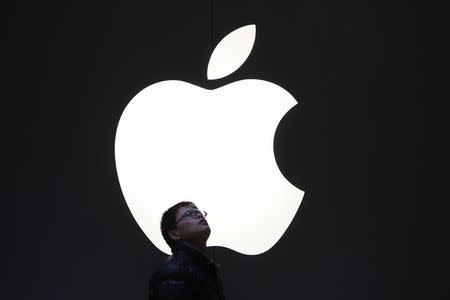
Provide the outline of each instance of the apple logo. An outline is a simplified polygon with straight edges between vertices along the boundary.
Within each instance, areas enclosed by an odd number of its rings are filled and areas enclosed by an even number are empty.
[[[222,246],[247,255],[257,255],[269,250],[282,236],[293,219],[305,194],[286,180],[278,168],[273,151],[273,142],[276,129],[281,119],[297,102],[287,91],[275,84],[263,80],[245,79],[212,90],[204,89],[183,81],[169,80],[152,84],[138,93],[125,108],[118,123],[115,142],[115,158],[119,181],[124,197],[133,216],[145,234],[157,248],[169,255],[170,251],[160,233],[160,217],[167,208],[180,201],[187,200],[195,202],[198,207],[208,212],[208,221],[212,230],[207,246]],[[221,78],[233,72],[243,64],[252,50],[256,35],[256,26],[252,24],[237,29],[221,40],[214,50],[208,64],[207,76],[209,80]]]

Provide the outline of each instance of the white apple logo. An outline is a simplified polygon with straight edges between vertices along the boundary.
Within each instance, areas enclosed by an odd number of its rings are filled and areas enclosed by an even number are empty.
[[[143,231],[156,247],[169,255],[170,251],[160,233],[160,217],[167,208],[180,201],[187,200],[195,202],[198,207],[208,212],[208,221],[212,230],[207,246],[222,246],[247,255],[260,254],[270,249],[281,237],[293,219],[300,205],[304,192],[290,184],[281,173],[275,161],[273,146],[275,131],[281,119],[297,102],[289,93],[279,86],[263,80],[250,79],[235,82],[213,90],[204,89],[182,81],[171,80],[155,83],[139,92],[129,103],[121,116],[116,133],[115,148],[116,166],[122,191],[131,212]],[[252,50],[256,34],[256,25],[249,25],[240,28],[227,35],[214,49],[208,67],[208,79],[221,78],[231,73],[242,65]]]

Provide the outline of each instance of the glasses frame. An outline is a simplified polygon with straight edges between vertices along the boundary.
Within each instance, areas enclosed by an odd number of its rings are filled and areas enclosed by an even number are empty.
[[[205,217],[207,216],[207,212],[203,210],[196,209],[192,209],[187,211],[180,217],[180,219],[179,220],[175,222],[175,226],[184,218],[194,218],[198,216],[199,214]]]

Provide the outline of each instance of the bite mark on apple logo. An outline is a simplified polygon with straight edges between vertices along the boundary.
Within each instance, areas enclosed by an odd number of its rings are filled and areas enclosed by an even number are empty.
[[[153,84],[144,89],[133,98],[122,113],[116,132],[115,149],[116,166],[122,191],[131,213],[145,234],[157,248],[169,255],[170,249],[161,236],[159,224],[163,211],[179,201],[188,200],[195,202],[197,206],[208,211],[208,221],[212,230],[208,245],[226,247],[243,254],[254,255],[264,253],[276,244],[292,221],[305,194],[286,180],[276,164],[273,148],[275,131],[281,119],[297,102],[287,91],[275,84],[264,80],[248,79],[238,81],[213,90],[204,89],[183,81],[169,80]],[[242,65],[252,50],[256,34],[256,25],[249,25],[240,28],[227,35],[215,48],[208,64],[208,79],[217,79],[229,75]]]

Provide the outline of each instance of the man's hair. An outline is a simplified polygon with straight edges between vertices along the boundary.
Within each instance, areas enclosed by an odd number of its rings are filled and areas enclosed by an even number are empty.
[[[183,201],[174,205],[165,211],[162,216],[161,221],[161,232],[163,236],[164,239],[171,249],[173,248],[174,244],[174,240],[170,237],[169,232],[171,230],[175,229],[176,225],[176,215],[180,207],[186,207],[184,206],[191,207],[196,205],[192,202],[188,201]]]

